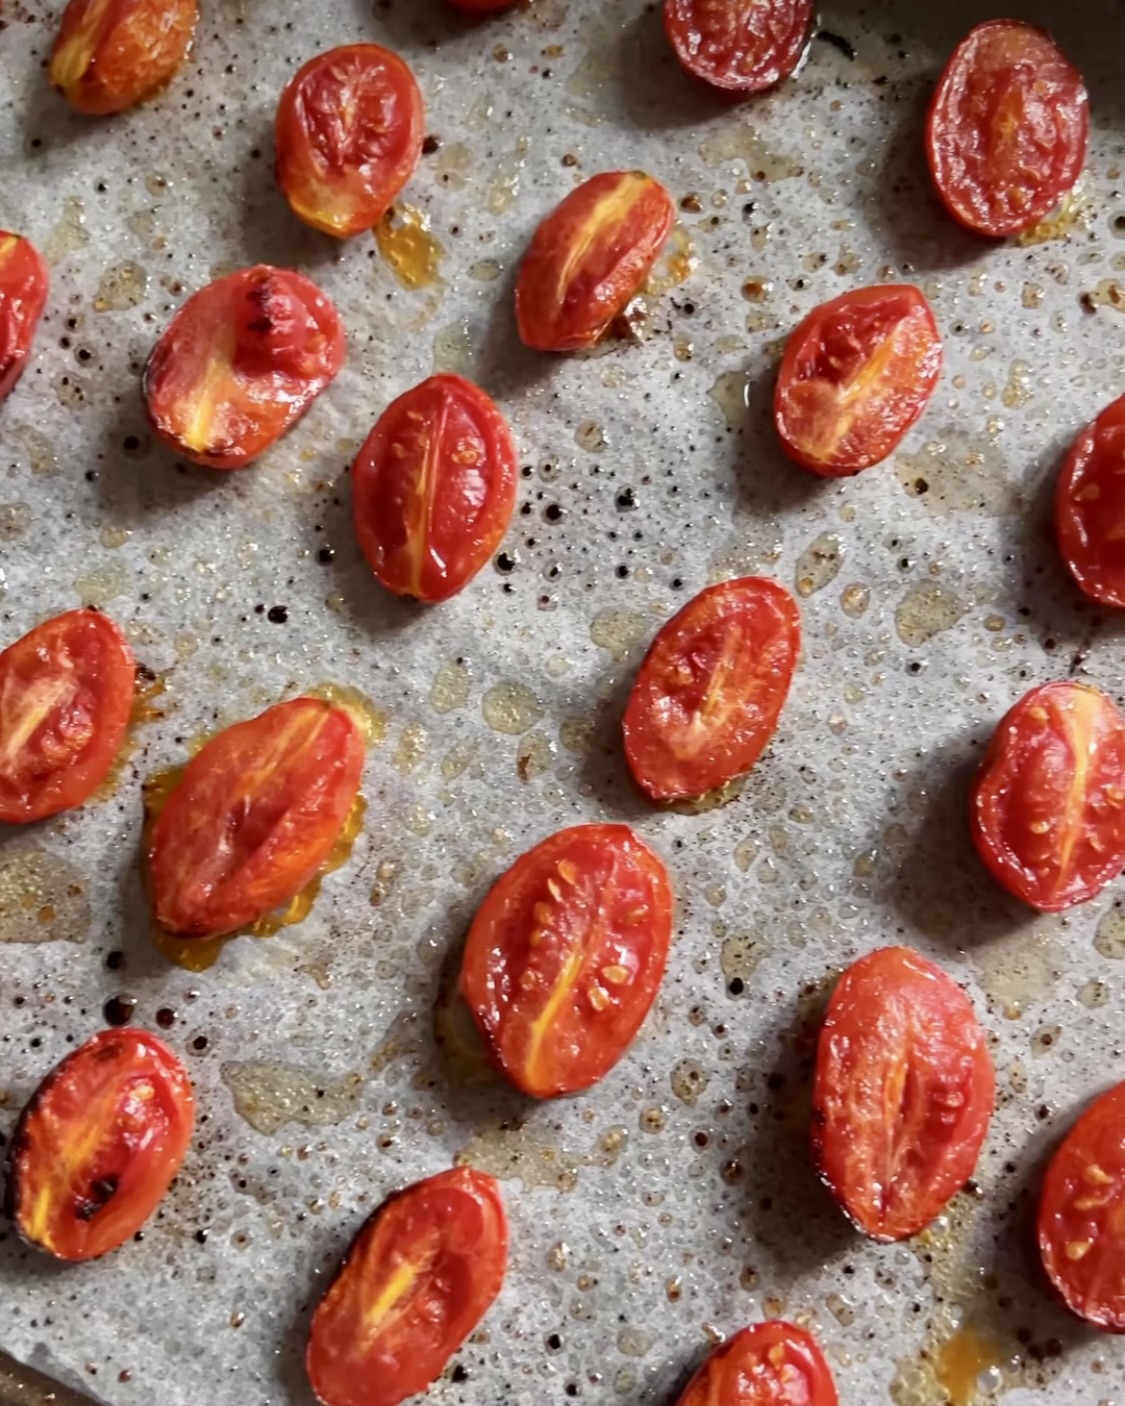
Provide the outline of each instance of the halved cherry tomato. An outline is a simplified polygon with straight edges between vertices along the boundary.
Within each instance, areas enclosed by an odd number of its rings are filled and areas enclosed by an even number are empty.
[[[866,1235],[883,1242],[909,1238],[930,1223],[973,1173],[993,1110],[996,1080],[985,1037],[968,997],[943,971],[908,948],[890,947],[868,954],[848,968],[835,988],[820,1032],[815,1080],[812,1140],[817,1170],[851,1221]]]
[[[0,822],[27,824],[82,805],[105,779],[122,744],[134,699],[135,660],[121,630],[104,614],[81,608],[45,621],[0,652]]]
[[[176,453],[213,468],[230,469],[246,466],[287,431],[338,373],[344,361],[345,341],[341,321],[331,300],[310,280],[290,270],[260,265],[221,277],[193,294],[178,311],[148,358],[143,386],[149,418],[161,440]]]
[[[744,1328],[725,1342],[706,1359],[677,1402],[677,1406],[837,1406],[838,1398],[832,1373],[816,1341],[806,1330],[779,1319]]]
[[[46,1076],[25,1108],[14,1133],[7,1166],[6,1208],[22,1238],[64,1261],[84,1261],[103,1255],[132,1237],[154,1211],[178,1171],[190,1141],[194,1118],[194,1097],[189,1077],[177,1057],[157,1037],[141,1030],[103,1030],[70,1054]]]
[[[383,412],[361,449],[353,467],[354,520],[359,543],[376,577],[388,590],[429,602],[444,601],[461,590],[491,557],[506,532],[515,504],[518,476],[517,452],[512,434],[498,407],[483,390],[459,376],[436,374],[399,397]]]
[[[761,91],[777,84],[795,70],[810,43],[816,0],[664,0],[663,16],[666,33],[680,63],[691,74],[716,88],[745,94]]]
[[[926,149],[931,173],[944,204],[958,221],[978,234],[999,237],[1017,234],[1035,226],[1076,183],[1084,164],[1089,134],[1089,106],[1084,82],[1046,32],[1016,19],[995,19],[975,27],[957,47],[936,88],[927,118]]]
[[[1092,898],[1125,867],[1125,718],[1107,696],[1089,685],[1061,680],[1032,689],[1000,721],[972,788],[969,819],[977,851],[998,882],[1027,904],[1044,912],[1056,912]]]
[[[578,1092],[603,1078],[623,1056],[650,1010],[665,969],[672,932],[674,896],[663,862],[625,825],[593,824],[563,829],[524,854],[495,883],[473,919],[463,958],[459,985],[493,1059],[511,1082],[524,1092],[540,1099]]]
[[[122,111],[164,87],[176,73],[189,50],[198,18],[197,0],[69,0],[50,59],[49,80],[78,111],[101,116]]]
[[[337,47],[313,58],[299,70],[283,91],[275,122],[276,179],[296,216],[328,235],[344,238],[369,230],[380,220],[417,167],[425,129],[422,95],[410,67],[396,54],[370,42]]]
[[[1125,608],[1125,397],[1121,397],[1102,411],[1074,442],[1059,480],[1056,495],[1056,526],[1060,550],[1082,591],[1101,604]]]
[[[572,351],[595,344],[637,291],[658,256],[672,226],[675,210],[671,196],[661,184],[641,171],[600,173],[576,188],[539,224],[519,271],[515,296],[519,336],[528,347],[550,351]]]
[[[366,754],[361,732],[347,710],[314,698],[300,698],[271,707],[253,719],[233,725],[209,741],[189,762],[154,824],[147,855],[157,923],[167,932],[190,938],[214,937],[234,932],[288,902],[307,884],[327,858],[348,817],[356,797]]]
[[[644,658],[627,703],[623,723],[626,758],[637,784],[655,800],[664,801],[699,797],[751,769],[769,742],[789,691],[800,648],[800,615],[791,593],[773,580],[749,577],[724,582],[708,588],[691,600],[661,628]]]
[[[508,1226],[499,1186],[493,1176],[467,1168],[455,1168],[425,1179],[388,1198],[364,1224],[313,1316],[306,1356],[306,1369],[315,1394],[323,1406],[393,1406],[424,1390],[439,1376],[449,1359],[467,1339],[499,1293],[506,1269]]]
[[[822,476],[850,476],[886,459],[923,412],[938,382],[942,361],[941,341],[933,314],[923,294],[911,285],[884,285],[853,290],[815,308],[788,338],[775,392],[775,420],[786,454],[800,465]]]
[[[23,372],[48,293],[48,272],[42,257],[28,239],[0,229],[0,401],[8,395]]]

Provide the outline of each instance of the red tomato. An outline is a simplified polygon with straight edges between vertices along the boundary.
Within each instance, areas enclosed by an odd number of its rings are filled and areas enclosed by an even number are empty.
[[[8,395],[23,372],[48,293],[48,272],[42,257],[28,239],[0,229],[0,401]]]
[[[1056,527],[1061,552],[1081,589],[1099,603],[1119,607],[1125,606],[1125,396],[1109,405],[1076,439],[1060,476],[1056,496]]]
[[[325,1406],[393,1406],[428,1388],[477,1325],[501,1289],[507,1262],[508,1226],[499,1186],[492,1176],[467,1168],[454,1168],[417,1183],[386,1199],[361,1229],[313,1316],[305,1362],[315,1396]]]
[[[837,1406],[838,1397],[831,1371],[816,1341],[806,1330],[779,1319],[741,1329],[712,1353],[691,1380],[676,1406]]]
[[[664,0],[664,28],[680,63],[690,73],[714,87],[744,94],[761,91],[775,85],[795,70],[809,45],[815,13],[815,0]]]
[[[276,179],[296,216],[326,234],[344,238],[369,230],[379,221],[413,173],[420,157],[424,131],[423,98],[410,67],[396,54],[373,43],[340,46],[314,57],[297,72],[282,94],[275,122]]]
[[[147,853],[157,923],[166,931],[190,939],[230,934],[290,901],[312,879],[333,848],[355,802],[365,758],[364,740],[347,711],[315,698],[300,698],[271,707],[256,717],[229,727],[206,744],[189,762],[154,824]]]
[[[927,118],[926,147],[930,171],[943,202],[955,218],[976,233],[998,237],[1017,234],[1035,226],[1075,184],[1085,161],[1089,130],[1088,98],[1081,75],[1071,66],[1046,32],[1018,20],[996,19],[975,27],[956,49],[936,88]]]
[[[933,314],[922,292],[909,284],[867,287],[846,293],[814,309],[794,331],[787,343],[775,391],[775,422],[787,455],[800,465],[822,476],[849,476],[885,460],[923,412],[938,382],[942,361],[941,341]]]
[[[531,1096],[545,1098],[578,1092],[603,1078],[623,1056],[647,1015],[663,977],[672,933],[674,895],[663,862],[626,826],[594,823],[560,831],[521,856],[494,884],[472,922],[462,962],[459,986],[494,1061],[513,1084]]]
[[[660,183],[640,171],[600,173],[576,188],[540,223],[519,271],[515,295],[519,335],[526,346],[545,351],[569,351],[594,345],[637,291],[658,256],[672,226],[675,210],[671,196]]]
[[[22,1238],[64,1261],[84,1261],[103,1255],[133,1237],[156,1208],[177,1173],[190,1141],[194,1117],[194,1098],[188,1075],[172,1051],[152,1034],[133,1029],[101,1031],[69,1055],[46,1076],[23,1111],[12,1139],[7,1168],[6,1207]]]
[[[660,629],[646,655],[630,694],[623,720],[626,759],[637,783],[654,800],[665,801],[701,796],[749,770],[769,743],[789,690],[800,649],[800,618],[794,598],[781,584],[762,578],[741,578],[709,587],[690,601]]]
[[[0,652],[0,822],[27,824],[82,805],[105,779],[124,739],[134,697],[135,663],[130,647],[118,627],[107,617],[87,608],[68,612],[44,622]]]
[[[1082,1114],[1053,1156],[1045,1176],[1038,1215],[1039,1248],[1048,1276],[1073,1312],[1098,1328],[1125,1333],[1125,1261],[1121,1249],[1121,1227],[1125,1220],[1125,1084],[1119,1084],[1102,1095]]]
[[[69,0],[50,58],[49,80],[78,111],[99,116],[122,111],[161,89],[172,79],[190,48],[198,17],[197,0]]]
[[[1032,689],[1002,719],[988,748],[973,786],[970,805],[971,832],[979,854],[998,882],[1031,907],[1054,913],[1094,897],[1125,865],[1125,718],[1106,695],[1086,684],[1059,681]]]
[[[389,590],[428,602],[443,601],[460,591],[492,556],[507,530],[515,504],[518,475],[517,451],[512,434],[498,407],[483,390],[459,376],[444,374],[433,376],[400,396],[384,411],[362,447],[353,469],[354,520],[359,543],[376,577]]]
[[[883,1243],[911,1237],[930,1223],[973,1173],[994,1107],[995,1076],[985,1037],[968,997],[944,972],[908,948],[888,947],[863,956],[846,971],[835,988],[820,1032],[814,1090],[813,1149],[818,1171],[848,1217],[865,1234]]]
[[[344,331],[334,304],[310,280],[293,271],[260,265],[222,277],[193,294],[175,315],[147,361],[143,386],[149,418],[161,440],[173,451],[203,465],[223,469],[242,468],[269,447],[294,424],[341,369],[345,353]]]

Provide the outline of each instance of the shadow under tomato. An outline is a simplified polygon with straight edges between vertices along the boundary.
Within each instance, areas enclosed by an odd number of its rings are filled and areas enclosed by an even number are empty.
[[[728,407],[729,453],[734,479],[735,504],[732,520],[736,526],[743,517],[760,518],[784,515],[803,508],[836,491],[837,480],[820,476],[791,461],[781,448],[774,417],[774,402],[779,364],[772,359],[761,356],[746,371],[745,408],[732,425]]]
[[[579,780],[581,788],[590,792],[598,804],[602,819],[630,824],[652,817],[659,809],[656,803],[648,799],[635,782],[626,760],[622,724],[624,712],[643,653],[648,644],[647,640],[637,649],[635,660],[626,664],[607,697],[576,697],[561,707],[564,713],[585,719],[592,726],[579,765]]]
[[[501,279],[494,284],[482,340],[476,349],[476,358],[470,377],[503,406],[505,399],[548,381],[561,354],[542,352],[526,347],[519,336],[515,314],[515,289],[524,250],[520,249],[519,258],[513,258]]]
[[[366,38],[402,53],[408,58],[414,53],[446,44],[467,31],[471,33],[483,28],[486,34],[489,20],[497,16],[475,16],[459,12],[444,0],[354,0],[355,8]]]
[[[263,264],[299,269],[316,281],[318,269],[339,261],[351,241],[337,239],[312,228],[294,214],[275,180],[273,116],[261,126],[252,150],[260,154],[245,162],[239,240],[245,266]],[[360,234],[354,238],[362,243],[371,237]]]
[[[677,58],[665,33],[661,4],[644,5],[634,20],[620,33],[618,62],[620,90],[628,116],[635,125],[644,131],[657,131],[697,125],[714,116],[733,111],[745,104],[748,99],[712,88],[685,71]]]

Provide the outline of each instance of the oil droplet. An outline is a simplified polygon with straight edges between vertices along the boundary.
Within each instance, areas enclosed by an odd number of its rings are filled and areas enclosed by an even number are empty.
[[[486,1129],[478,1133],[456,1154],[454,1161],[457,1166],[468,1166],[491,1174],[500,1180],[520,1180],[525,1191],[538,1187],[551,1187],[567,1191],[572,1190],[577,1181],[580,1159],[565,1152],[550,1141],[547,1136],[533,1125],[518,1127],[503,1126]]]
[[[869,608],[871,595],[869,588],[859,583],[851,583],[845,587],[841,593],[840,602],[845,614],[852,618],[861,618]]]
[[[474,739],[467,739],[454,744],[442,759],[441,769],[444,780],[450,781],[463,774],[478,754],[478,742]]]
[[[942,432],[941,438],[927,442],[919,454],[897,456],[893,469],[901,484],[911,496],[922,498],[929,509],[939,514],[960,511],[978,510],[994,517],[1021,511],[1022,502],[1018,486],[1010,482],[1007,463],[991,441],[967,441],[962,429],[951,425]]]
[[[493,730],[503,734],[518,736],[528,731],[543,716],[543,708],[535,694],[525,685],[516,681],[504,681],[493,686],[487,690],[482,699],[482,713],[486,722]]]
[[[84,942],[90,926],[91,916],[84,877],[76,867],[37,846],[13,846],[0,850],[0,943],[35,944],[54,941]]]
[[[600,648],[607,650],[618,663],[627,659],[636,643],[647,635],[651,624],[646,616],[636,611],[609,607],[599,611],[592,620],[590,627],[590,638]]]
[[[475,365],[475,349],[467,320],[463,319],[437,331],[433,340],[432,368],[435,373],[447,372],[470,377]]]
[[[467,174],[472,165],[472,152],[464,142],[456,141],[443,146],[439,152],[435,167],[441,183],[449,189],[463,189],[467,182]]]
[[[733,432],[740,430],[748,421],[750,379],[745,372],[729,371],[720,374],[714,381],[708,393],[721,409],[728,427]]]
[[[49,476],[58,472],[58,459],[53,444],[37,429],[28,425],[15,425],[5,432],[8,438],[20,444],[27,455],[30,470],[34,476]]]
[[[1125,912],[1115,904],[1105,912],[1098,923],[1094,940],[1094,947],[1101,956],[1111,960],[1120,960],[1125,958]]]
[[[575,433],[575,439],[580,448],[589,453],[597,453],[607,448],[608,444],[603,428],[598,422],[590,420],[581,423]]]
[[[1081,192],[1071,191],[1062,200],[1057,210],[1031,229],[1018,236],[1016,242],[1019,247],[1027,247],[1055,240],[1068,240],[1071,235],[1087,229],[1087,216],[1089,209],[1089,198]]]
[[[303,691],[302,696],[322,699],[347,712],[359,730],[367,748],[379,747],[385,739],[388,721],[387,716],[366,694],[351,686],[325,682]]]
[[[923,581],[910,588],[897,607],[895,616],[897,633],[904,643],[915,648],[956,625],[965,613],[966,607],[950,589],[932,581]]]
[[[32,519],[30,506],[22,502],[0,504],[0,541],[13,541],[27,532]]]
[[[685,1058],[677,1063],[673,1068],[670,1075],[670,1081],[673,1092],[678,1099],[688,1106],[694,1106],[705,1091],[710,1081],[710,1076],[703,1067],[695,1059]]]
[[[824,588],[833,581],[841,569],[843,557],[843,549],[840,537],[834,533],[823,533],[814,540],[799,557],[796,567],[795,582],[798,595],[807,597]]]
[[[644,286],[645,291],[653,296],[659,296],[684,283],[698,267],[698,259],[693,241],[687,231],[678,221],[673,228],[668,242],[649,274]]]
[[[1118,312],[1125,312],[1125,287],[1117,279],[1103,279],[1097,285],[1093,292],[1088,292],[1083,295],[1083,302],[1088,306],[1106,306]]]
[[[1031,384],[1031,368],[1028,363],[1017,360],[1011,364],[1008,381],[1002,392],[1001,399],[1007,408],[1014,409],[1023,406],[1032,398]]]
[[[534,730],[522,738],[518,751],[516,761],[517,775],[521,781],[529,782],[545,772],[550,765],[555,753],[555,747],[550,738],[540,730]]]
[[[1010,1356],[991,1335],[971,1324],[965,1324],[938,1346],[934,1365],[936,1378],[946,1393],[951,1406],[971,1406],[978,1399],[979,1383],[983,1373],[999,1372],[1001,1366]]]
[[[99,539],[103,547],[111,550],[116,549],[126,544],[133,535],[132,530],[120,527],[108,527],[103,527],[99,535]]]
[[[44,258],[48,265],[54,265],[66,255],[83,247],[89,243],[90,235],[85,226],[85,209],[84,202],[74,197],[66,197],[62,203],[62,213],[47,238],[42,248]]]
[[[274,1136],[284,1125],[293,1123],[318,1128],[338,1125],[354,1111],[363,1082],[358,1074],[350,1073],[338,1080],[322,1078],[298,1066],[279,1062],[250,1061],[225,1063],[220,1068],[221,1077],[232,1094],[236,1112],[255,1130],[267,1136]]]
[[[1083,984],[1077,993],[1079,1001],[1088,1009],[1096,1009],[1107,1004],[1109,997],[1109,988],[1103,980],[1093,979]]]
[[[474,262],[468,269],[469,276],[477,281],[489,283],[493,282],[501,276],[504,267],[497,259],[486,258]]]
[[[445,251],[430,231],[428,217],[415,207],[401,201],[391,208],[375,228],[375,239],[383,258],[402,285],[410,289],[421,289],[441,282],[440,264]]]
[[[720,965],[724,976],[728,982],[737,981],[747,982],[767,952],[767,945],[758,937],[748,934],[731,935],[724,939],[720,953]]]
[[[486,198],[486,205],[491,214],[503,214],[513,206],[519,194],[521,178],[530,144],[527,136],[521,136],[512,152],[502,157],[495,168]]]
[[[1057,920],[1039,917],[1013,932],[998,937],[973,949],[972,961],[977,970],[981,986],[987,996],[1000,1008],[1018,1015],[1047,994],[1062,973],[1065,964],[1060,960],[1056,938]]]
[[[111,562],[87,572],[75,580],[74,587],[84,605],[102,608],[110,602],[129,593],[131,585],[131,575],[126,566],[119,562]]]
[[[426,731],[419,722],[411,722],[404,725],[393,760],[394,767],[403,774],[408,774],[417,769],[425,756]]]
[[[471,671],[467,662],[462,656],[452,660],[447,660],[440,665],[432,683],[430,697],[431,706],[440,714],[452,712],[464,706],[469,697],[471,682]]]
[[[94,310],[99,313],[127,310],[139,305],[146,298],[148,287],[148,272],[140,265],[131,261],[125,261],[110,268],[102,275],[94,301]]]
[[[798,177],[803,174],[804,167],[793,158],[772,151],[751,127],[739,120],[702,143],[699,149],[705,164],[712,168],[729,161],[742,161],[746,166],[748,175],[757,180],[774,181]]]

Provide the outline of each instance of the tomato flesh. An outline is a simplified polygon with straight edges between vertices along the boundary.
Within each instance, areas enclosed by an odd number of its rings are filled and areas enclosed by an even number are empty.
[[[155,821],[147,853],[156,922],[167,932],[186,938],[214,937],[232,933],[289,902],[311,880],[330,853],[353,808],[366,756],[360,729],[346,710],[315,698],[298,698],[230,727],[212,739],[191,759]]]
[[[211,468],[232,469],[247,465],[285,433],[338,373],[345,357],[344,331],[334,304],[310,280],[293,271],[260,265],[222,277],[193,294],[176,314],[149,357],[144,374],[144,392],[149,419],[162,441],[176,453]]]
[[[893,946],[869,954],[850,966],[836,986],[820,1033],[814,1090],[813,1147],[818,1172],[850,1219],[865,1234],[878,1241],[896,1241],[914,1235],[930,1223],[974,1172],[995,1101],[995,1076],[985,1037],[968,997],[944,972],[909,949]]]
[[[1084,165],[1089,133],[1088,97],[1081,75],[1071,66],[1046,32],[1018,20],[996,19],[975,27],[956,49],[937,86],[927,117],[926,148],[931,174],[943,202],[956,219],[973,231],[993,238],[1014,235],[1036,226],[1074,185]]]
[[[809,44],[815,13],[815,0],[664,0],[663,16],[666,33],[681,65],[692,75],[721,90],[743,94],[758,92],[776,85],[796,69]]]
[[[512,1084],[533,1097],[545,1098],[582,1091],[602,1078],[623,1056],[650,1010],[665,969],[672,931],[674,896],[663,862],[625,825],[594,824],[563,829],[526,853],[498,879],[473,919],[462,962],[460,988],[493,1059]]]
[[[325,1406],[393,1406],[424,1390],[440,1375],[449,1359],[473,1331],[501,1289],[506,1268],[508,1226],[499,1186],[492,1176],[467,1168],[455,1168],[425,1179],[388,1198],[364,1224],[313,1316],[305,1364],[315,1396]]]
[[[1056,495],[1056,528],[1060,549],[1073,576],[1084,593],[1100,603],[1125,608],[1125,396],[1112,403],[1079,435],[1069,454],[1060,477]]]
[[[714,1351],[705,1361],[677,1402],[677,1406],[837,1406],[838,1396],[830,1368],[814,1338],[807,1331],[783,1320],[775,1320],[743,1328]]]
[[[1086,684],[1060,680],[1034,689],[1009,710],[997,728],[973,786],[970,804],[971,831],[978,851],[995,878],[1014,895],[1041,912],[1056,912],[1092,898],[1125,867],[1125,718],[1106,695]]]
[[[191,45],[198,18],[197,0],[69,0],[50,58],[49,80],[78,111],[92,115],[113,114],[132,106],[165,86],[179,69]]]
[[[188,1074],[171,1050],[152,1034],[138,1030],[103,1030],[66,1057],[42,1082],[23,1111],[13,1136],[7,1167],[6,1208],[22,1238],[64,1261],[84,1261],[103,1255],[133,1237],[156,1208],[176,1174],[189,1145],[194,1119],[194,1098]]]
[[[671,230],[676,207],[664,186],[641,171],[601,173],[576,188],[540,223],[519,270],[515,296],[519,334],[524,344],[538,350],[566,352],[594,345],[633,296],[652,267]]]
[[[849,476],[879,463],[891,453],[922,414],[938,382],[942,361],[941,342],[933,314],[921,291],[909,285],[885,285],[851,291],[814,309],[788,339],[775,391],[775,423],[788,457],[821,476]]]
[[[375,44],[361,43],[331,49],[306,63],[285,88],[275,117],[276,179],[296,216],[320,231],[343,239],[376,226],[416,168],[424,135],[424,110],[421,92],[410,68],[398,55]]]
[[[47,266],[29,239],[0,229],[0,402],[10,393],[24,370],[38,324],[46,303],[49,284]]]

